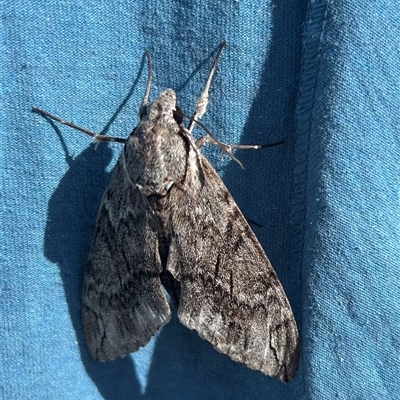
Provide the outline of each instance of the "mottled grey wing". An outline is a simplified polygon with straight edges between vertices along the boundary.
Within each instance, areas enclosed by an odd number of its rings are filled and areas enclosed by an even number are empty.
[[[84,282],[82,304],[82,321],[86,342],[93,357],[99,361],[109,361],[133,351],[146,344],[159,328],[170,320],[170,309],[162,290],[159,276],[163,268],[159,255],[156,222],[153,218],[147,200],[131,183],[126,181],[126,175],[119,160],[114,170],[110,185],[104,194],[98,216],[96,229],[89,256]]]
[[[197,164],[198,168],[188,172],[188,176],[184,187],[173,188],[170,194],[172,235],[167,268],[181,284],[181,293],[179,307],[179,319],[186,326],[197,331],[200,336],[208,341],[218,350],[233,359],[271,376],[276,376],[283,381],[290,380],[296,368],[298,355],[298,336],[297,327],[288,301],[281,284],[262,248],[228,191],[212,167],[203,156],[198,155]]]

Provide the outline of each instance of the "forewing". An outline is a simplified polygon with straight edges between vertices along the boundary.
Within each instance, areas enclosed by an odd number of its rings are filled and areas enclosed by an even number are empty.
[[[159,275],[162,269],[158,248],[157,225],[146,199],[131,183],[127,182],[122,163],[120,159],[115,168],[111,182],[103,197],[98,216],[96,229],[90,252],[84,280],[82,307],[82,320],[86,342],[93,357],[99,361],[109,361],[133,351],[146,344],[156,331],[170,319],[170,309],[161,288]]]
[[[187,327],[195,330],[218,350],[233,359],[271,376],[275,376],[284,381],[290,380],[296,367],[298,355],[298,332],[291,308],[277,276],[258,241],[226,188],[212,167],[199,153],[196,162],[191,162],[188,175],[183,188],[173,188],[170,194],[171,213],[170,220],[172,233],[167,268],[180,283],[181,289],[179,308],[179,319]]]

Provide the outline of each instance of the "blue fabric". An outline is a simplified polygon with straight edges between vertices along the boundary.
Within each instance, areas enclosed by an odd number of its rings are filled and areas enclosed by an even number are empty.
[[[247,0],[196,2],[128,1],[2,1],[0,150],[1,154],[0,397],[6,399],[235,399],[393,399],[400,398],[400,270],[400,162],[400,112],[400,11],[397,1],[360,2],[356,0],[261,2]],[[144,50],[151,49],[154,76],[151,97],[169,86],[177,91],[181,108],[190,114],[207,75],[215,50],[223,38],[228,42],[212,84],[208,112],[202,120],[220,140],[230,143],[269,143],[284,139],[284,145],[268,149],[235,153],[245,165],[245,171],[210,147],[205,152],[228,186],[246,217],[261,225],[253,227],[281,280],[293,308],[301,336],[301,358],[294,380],[286,385],[229,360],[175,319],[138,353],[110,363],[97,363],[90,358],[83,339],[80,318],[80,298],[84,270],[101,196],[121,147],[101,145],[95,150],[89,137],[29,112],[34,105],[95,131],[125,138],[138,122],[137,113],[145,86]]]
[[[296,230],[294,248],[297,260],[301,260],[302,280],[303,374],[306,392],[314,398],[343,398],[400,399],[400,386],[398,380],[400,369],[400,261],[400,165],[399,160],[400,138],[399,133],[400,115],[397,109],[400,98],[400,27],[399,23],[400,13],[398,2],[313,1],[310,6],[304,40],[303,70],[297,109],[297,137],[293,225]]]

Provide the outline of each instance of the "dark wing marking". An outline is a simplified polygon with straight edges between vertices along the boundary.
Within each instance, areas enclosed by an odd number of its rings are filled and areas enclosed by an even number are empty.
[[[295,370],[298,356],[298,332],[291,308],[280,282],[261,246],[223,183],[207,160],[198,153],[196,163],[193,158],[193,150],[191,163],[189,155],[189,165],[198,165],[189,171],[183,188],[175,187],[171,190],[169,201],[170,209],[171,243],[166,267],[181,284],[181,292],[179,308],[179,319],[187,327],[195,330],[218,350],[233,359],[271,376],[276,376],[283,381],[290,380]],[[194,230],[197,234],[188,234]]]
[[[109,361],[133,351],[146,344],[159,328],[170,320],[170,309],[162,289],[159,276],[162,270],[158,247],[157,226],[146,197],[140,194],[136,187],[127,181],[121,158],[114,170],[111,182],[104,194],[98,216],[96,230],[90,252],[84,281],[82,305],[82,319],[85,338],[90,351],[94,358],[99,361]]]

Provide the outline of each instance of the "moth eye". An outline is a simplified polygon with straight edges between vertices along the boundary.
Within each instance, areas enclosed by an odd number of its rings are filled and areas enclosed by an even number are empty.
[[[173,111],[173,117],[178,124],[181,124],[183,120],[182,110],[177,106],[176,105],[176,110]]]

